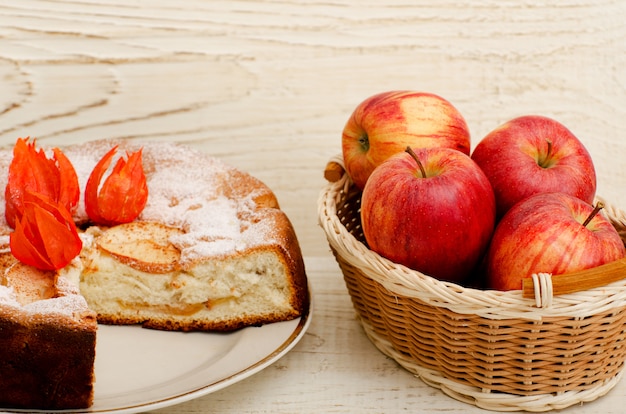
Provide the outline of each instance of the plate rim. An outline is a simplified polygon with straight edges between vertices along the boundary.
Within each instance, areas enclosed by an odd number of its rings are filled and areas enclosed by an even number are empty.
[[[166,408],[208,395],[244,380],[268,367],[281,358],[297,345],[304,336],[310,326],[312,318],[312,295],[310,283],[307,283],[308,289],[308,305],[300,317],[291,320],[299,319],[297,325],[286,339],[270,353],[257,361],[225,377],[197,387],[191,390],[143,403],[122,406],[115,408],[95,409],[91,408],[60,410],[17,409],[0,407],[0,413],[71,413],[78,414],[83,413],[104,414],[109,413],[128,414]]]

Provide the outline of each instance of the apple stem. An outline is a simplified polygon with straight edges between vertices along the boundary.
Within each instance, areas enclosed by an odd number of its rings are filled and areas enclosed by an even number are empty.
[[[420,170],[423,179],[427,177],[426,172],[422,164],[415,153],[410,147],[411,146],[407,146],[405,152],[409,153],[409,154],[416,162]]]
[[[544,167],[548,167],[547,163],[551,156],[553,144],[551,140],[550,139],[546,139],[547,147],[547,151],[545,155],[540,159],[539,164],[540,166]]]
[[[597,202],[592,211],[583,223],[582,226],[585,227],[589,224],[592,219],[597,215],[602,208],[604,208],[604,204],[601,202]]]

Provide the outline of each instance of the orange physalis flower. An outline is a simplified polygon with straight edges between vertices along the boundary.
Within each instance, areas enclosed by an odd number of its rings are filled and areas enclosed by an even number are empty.
[[[80,192],[76,171],[62,151],[57,148],[53,148],[53,158],[49,160],[42,149],[36,151],[35,140],[28,142],[29,138],[19,138],[13,150],[14,156],[9,168],[8,181],[5,191],[5,218],[10,227],[15,228],[15,224],[23,214],[24,194],[29,191],[45,195],[53,201],[61,204],[72,214],[77,208]]]
[[[15,230],[10,235],[10,246],[12,254],[23,263],[45,270],[58,270],[70,263],[72,259],[78,255],[82,248],[82,242],[79,236],[71,214],[62,204],[56,202],[44,195],[26,191],[23,195],[23,209],[21,218],[15,224]]]
[[[111,172],[102,185],[100,184],[104,175],[112,161],[118,146],[115,146],[97,163],[88,180],[85,190],[85,205],[86,213],[93,222],[99,225],[110,226],[130,222],[137,218],[147,203],[148,195],[147,181],[143,170],[141,149],[131,154],[127,153],[127,161],[120,157]]]

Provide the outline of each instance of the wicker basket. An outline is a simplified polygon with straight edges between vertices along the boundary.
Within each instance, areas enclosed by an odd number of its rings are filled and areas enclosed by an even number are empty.
[[[626,281],[614,282],[602,287],[555,297],[543,303],[522,297],[519,291],[502,292],[465,288],[453,283],[443,282],[385,259],[366,248],[360,224],[360,193],[344,173],[337,180],[328,184],[321,193],[318,208],[319,220],[342,272],[353,303],[365,332],[378,349],[430,385],[459,400],[487,409],[501,411],[525,410],[538,412],[564,408],[571,405],[594,400],[608,392],[621,379],[626,355]],[[626,236],[626,215],[605,202],[604,212],[625,240]]]

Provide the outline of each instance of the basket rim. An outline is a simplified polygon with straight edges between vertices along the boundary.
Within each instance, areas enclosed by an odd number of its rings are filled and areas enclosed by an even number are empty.
[[[515,318],[540,321],[545,318],[566,316],[582,318],[619,308],[626,307],[626,279],[603,286],[580,292],[561,295],[554,297],[549,306],[539,307],[534,299],[523,298],[520,290],[504,291],[486,290],[462,286],[453,282],[443,281],[391,261],[370,250],[347,230],[337,215],[337,206],[353,184],[345,171],[341,178],[334,182],[329,182],[322,188],[318,201],[318,221],[325,233],[329,244],[339,257],[357,268],[365,275],[381,284],[392,293],[405,297],[412,297],[435,306],[441,306],[460,314],[474,314],[489,319],[499,320]],[[626,214],[597,195],[596,199],[603,202],[605,206],[603,214],[626,227]]]

